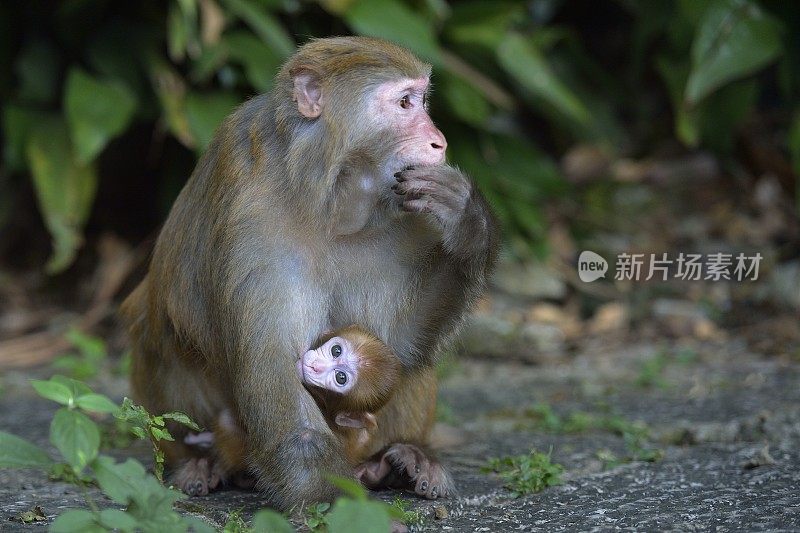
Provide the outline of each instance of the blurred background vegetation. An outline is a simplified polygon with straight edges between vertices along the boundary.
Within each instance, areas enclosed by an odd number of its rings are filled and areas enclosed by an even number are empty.
[[[514,257],[547,256],[548,204],[575,196],[585,210],[602,209],[603,177],[625,182],[638,167],[619,163],[655,153],[708,152],[731,176],[741,194],[749,195],[748,175],[775,174],[786,198],[799,206],[797,174],[800,163],[800,10],[794,2],[742,0],[495,1],[393,0],[153,0],[129,2],[106,0],[33,1],[0,3],[0,90],[3,160],[0,170],[0,255],[7,265],[59,273],[73,265],[86,238],[109,230],[133,242],[151,239],[220,121],[242,100],[270,89],[274,73],[295,48],[311,38],[345,34],[376,35],[405,45],[435,66],[432,115],[449,139],[449,158],[476,178],[503,223],[508,250]],[[572,231],[592,229],[576,217]]]

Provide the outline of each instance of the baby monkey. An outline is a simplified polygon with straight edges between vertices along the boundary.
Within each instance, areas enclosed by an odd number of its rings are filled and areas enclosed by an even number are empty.
[[[354,464],[363,460],[362,451],[369,439],[369,433],[377,427],[375,412],[387,403],[400,377],[401,369],[400,361],[386,344],[359,326],[353,325],[322,335],[319,346],[304,353],[296,362],[297,375],[317,403],[331,428],[340,438],[349,461]],[[226,409],[219,415],[212,432],[191,433],[184,438],[184,443],[204,448],[215,447],[221,468],[217,468],[217,472],[237,473],[233,478],[234,484],[246,488],[251,484],[247,476],[242,476],[246,467],[246,439],[242,428],[231,412]],[[180,480],[186,477],[179,472],[176,481],[180,489]]]
[[[312,395],[325,416],[331,428],[353,428],[359,430],[357,441],[361,445],[368,439],[368,432],[376,427],[374,412],[384,406],[389,399],[398,381],[401,370],[400,362],[388,346],[376,337],[358,326],[352,325],[325,335],[320,339],[321,345],[315,349],[308,350],[296,363],[299,378]]]

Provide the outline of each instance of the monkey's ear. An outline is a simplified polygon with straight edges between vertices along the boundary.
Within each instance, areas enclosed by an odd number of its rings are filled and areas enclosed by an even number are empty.
[[[350,428],[371,430],[377,427],[376,417],[372,413],[364,412],[341,412],[336,415],[335,421],[337,425]]]
[[[298,110],[304,117],[312,119],[319,117],[322,111],[323,97],[318,75],[310,69],[302,68],[292,69],[290,73],[294,82],[293,99],[297,104]]]

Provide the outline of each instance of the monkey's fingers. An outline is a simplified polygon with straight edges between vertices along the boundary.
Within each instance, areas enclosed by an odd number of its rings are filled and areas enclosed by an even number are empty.
[[[443,167],[424,167],[408,169],[395,174],[395,179],[400,183],[411,180],[418,180],[432,182],[446,188],[456,195],[460,197],[468,198],[471,194],[472,184],[458,171],[450,167],[441,166]]]
[[[389,462],[384,454],[377,460],[371,460],[361,464],[356,469],[355,476],[360,482],[369,488],[377,488],[384,485],[384,480],[392,471],[392,466]]]
[[[423,213],[432,214],[443,226],[452,216],[452,210],[446,206],[429,198],[418,198],[420,199],[415,199],[404,201],[401,207],[403,211],[410,212]]]
[[[410,179],[401,182],[393,186],[392,189],[398,196],[403,197],[407,200],[412,200],[427,196],[451,209],[455,212],[459,212],[463,210],[469,198],[468,194],[464,195],[456,192],[451,189],[436,182],[419,179]]]

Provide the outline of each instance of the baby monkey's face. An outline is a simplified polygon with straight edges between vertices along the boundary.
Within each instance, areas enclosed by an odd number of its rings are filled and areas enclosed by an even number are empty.
[[[309,350],[297,361],[297,368],[300,379],[305,384],[315,386],[341,394],[345,394],[353,388],[358,378],[359,355],[354,351],[348,340],[342,337],[337,336],[330,339],[318,348]]]

